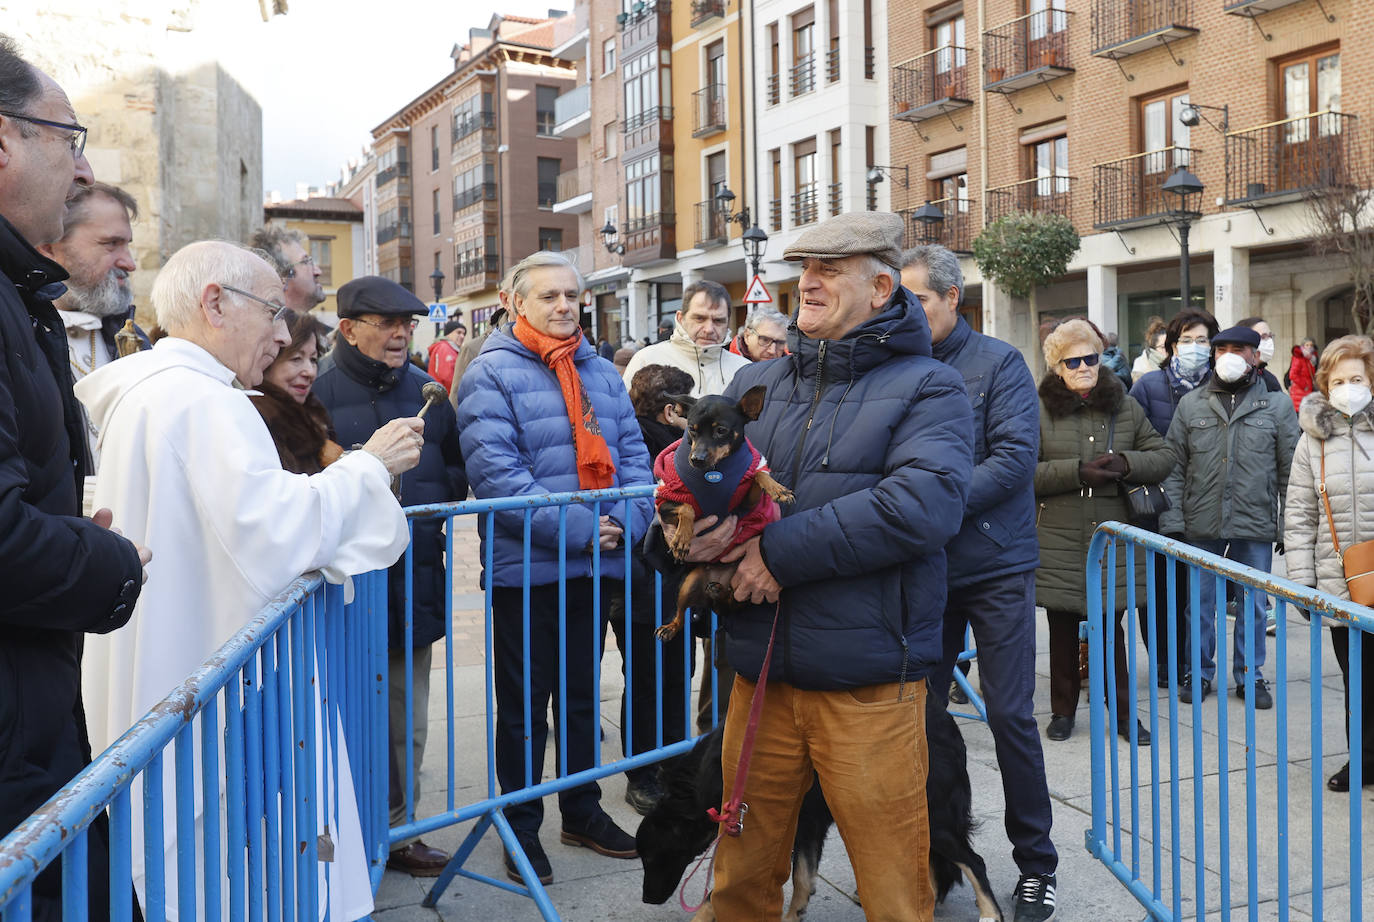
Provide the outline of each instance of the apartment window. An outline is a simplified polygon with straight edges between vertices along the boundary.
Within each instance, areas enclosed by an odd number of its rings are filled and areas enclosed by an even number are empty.
[[[793,64],[791,86],[791,93],[794,97],[814,90],[815,16],[814,7],[809,7],[792,15],[792,58]]]
[[[1279,62],[1280,119],[1290,119],[1330,111],[1341,111],[1341,75],[1339,50],[1332,45],[1320,49],[1310,50]],[[1318,123],[1318,136],[1326,136],[1339,133],[1341,127],[1339,118],[1322,118],[1297,121],[1285,128],[1285,143],[1306,142],[1311,134],[1310,124]]]
[[[557,158],[547,158],[539,157],[537,161],[537,197],[539,207],[552,207],[556,199],[556,191],[557,179],[561,169],[561,160]]]
[[[770,170],[772,198],[770,204],[770,225],[772,230],[777,231],[782,229],[782,210],[783,186],[781,160],[781,149],[775,148],[770,151]]]
[[[453,179],[454,211],[458,212],[484,199],[495,200],[495,165],[493,161],[484,161],[456,174]]]
[[[838,215],[842,210],[841,155],[841,146],[842,132],[839,128],[831,130],[828,134],[829,144],[829,169],[830,183],[828,197],[828,213],[832,215]]]
[[[433,258],[434,271],[440,271],[441,251],[434,251]],[[439,297],[442,297],[442,282],[440,287]]]
[[[602,66],[602,76],[613,74],[616,68],[616,42],[614,38],[610,38],[603,41]]]
[[[706,85],[719,87],[723,90],[726,82],[725,65],[725,46],[723,40],[717,40],[706,47]]]
[[[453,138],[455,142],[485,127],[492,127],[494,123],[494,114],[492,108],[492,95],[489,91],[472,96],[457,105],[453,112]]]
[[[430,132],[431,150],[431,171],[437,171],[439,166],[439,133],[437,125],[433,125]]]
[[[957,4],[958,13],[936,22],[936,16],[931,16],[930,31],[930,48],[936,51],[934,58],[935,71],[941,75],[966,66],[966,21],[962,11],[962,4]]]
[[[1170,172],[1176,166],[1188,166],[1188,151],[1179,149],[1169,153],[1168,148],[1188,148],[1190,139],[1190,128],[1180,122],[1180,116],[1189,99],[1188,91],[1175,89],[1140,99],[1140,135],[1144,157],[1140,158],[1140,167],[1147,176]]]
[[[627,61],[623,69],[624,101],[624,130],[629,131],[640,127],[656,115],[655,111],[658,105],[658,80],[656,64],[657,50],[655,49]]]
[[[438,235],[440,231],[439,190],[435,189],[432,193],[433,234]]]
[[[330,238],[323,238],[311,237],[310,242],[310,253],[316,267],[320,273],[318,281],[320,285],[327,287],[332,286],[332,243]]]
[[[1059,0],[1059,5],[1055,7],[1055,0],[1027,0],[1026,8],[1028,16],[1027,33],[1030,40],[1044,39],[1048,34],[1061,32],[1067,29],[1067,13],[1064,8],[1063,0]],[[1054,13],[1049,11],[1054,7]]]
[[[552,135],[554,131],[555,117],[555,101],[559,95],[559,87],[536,85],[536,133],[540,135]]]
[[[866,79],[874,79],[876,71],[876,51],[873,34],[873,24],[874,14],[872,6],[872,0],[864,0],[862,5],[864,52],[864,75]]]
[[[779,24],[775,22],[769,24],[767,28],[769,47],[768,105],[776,105],[780,100],[780,62]]]
[[[606,123],[603,127],[603,141],[602,156],[605,158],[614,158],[617,154],[617,122],[614,120]]]
[[[838,80],[840,75],[840,31],[839,8],[838,0],[828,0],[827,9],[828,45],[826,63],[827,82],[834,82]]]
[[[613,227],[617,226],[618,220],[618,204],[613,204],[604,208],[603,213],[604,220],[603,227],[608,224]]]
[[[812,137],[793,145],[794,173],[794,186],[793,215],[795,224],[804,224],[814,222],[817,217],[817,189],[818,185],[816,145],[816,139]]]
[[[1036,180],[1034,193],[1038,198],[1068,193],[1068,158],[1067,137],[1064,133],[1057,136],[1033,140],[1026,143],[1028,154],[1029,177]]]
[[[728,236],[728,225],[723,214],[715,209],[715,195],[728,186],[726,153],[721,151],[706,156],[707,191],[708,199],[712,204],[709,210],[712,215],[710,236],[724,238]]]
[[[658,153],[625,165],[626,185],[626,230],[633,230],[648,223],[648,219],[656,217],[661,210],[660,183],[659,171],[660,159]]]
[[[538,233],[538,246],[540,250],[557,252],[563,249],[562,241],[563,233],[561,229],[553,228],[539,228]]]
[[[925,176],[927,181],[927,196],[930,201],[956,202],[958,214],[967,214],[969,210],[969,200],[967,170],[967,148],[961,147],[930,155]],[[941,209],[948,215],[952,212],[948,203]]]

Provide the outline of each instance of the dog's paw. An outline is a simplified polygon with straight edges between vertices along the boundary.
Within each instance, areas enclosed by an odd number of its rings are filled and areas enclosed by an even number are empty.
[[[655,635],[658,640],[665,642],[670,641],[678,635],[681,626],[675,622],[671,622],[656,629]]]
[[[795,495],[791,490],[780,487],[779,492],[774,495],[775,502],[790,504],[795,503]]]

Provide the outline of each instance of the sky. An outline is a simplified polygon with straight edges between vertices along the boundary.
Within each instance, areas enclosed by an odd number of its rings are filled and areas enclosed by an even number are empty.
[[[290,0],[289,12],[264,24],[249,0],[223,3],[204,4],[211,21],[205,24],[225,39],[218,43],[223,64],[260,102],[263,112],[264,156],[264,192],[279,191],[286,200],[294,197],[298,181],[318,186],[339,179],[342,164],[356,157],[370,140],[370,129],[443,77],[452,67],[451,48],[467,41],[469,28],[487,26],[493,4],[470,0]],[[505,15],[545,16],[550,8],[572,9],[572,0],[498,0]],[[244,5],[253,7],[252,15],[243,15]]]

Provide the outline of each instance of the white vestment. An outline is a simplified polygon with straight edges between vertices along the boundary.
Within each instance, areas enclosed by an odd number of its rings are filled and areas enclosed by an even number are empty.
[[[321,473],[309,476],[284,472],[270,433],[245,392],[233,386],[234,373],[201,347],[171,336],[145,351],[101,367],[77,384],[77,393],[100,432],[102,463],[95,504],[114,511],[114,526],[155,555],[129,625],[110,634],[86,637],[83,689],[93,752],[103,751],[210,656],[299,575],[320,569],[333,582],[395,563],[408,543],[408,528],[384,465],[369,452],[353,451]],[[321,863],[321,908],[328,904],[333,920],[356,919],[372,911],[370,884],[346,753],[340,752],[340,828],[330,830],[336,848],[327,889]],[[164,822],[168,918],[176,918],[176,836],[171,749],[164,760]],[[141,782],[134,783],[133,871],[140,898],[144,889]],[[197,819],[200,828],[200,779],[196,779]],[[315,801],[334,800],[333,792],[321,792]]]

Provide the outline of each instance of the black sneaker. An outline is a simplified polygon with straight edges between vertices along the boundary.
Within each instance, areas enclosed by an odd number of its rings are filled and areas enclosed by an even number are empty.
[[[574,822],[564,817],[560,840],[565,844],[590,848],[600,854],[614,858],[633,859],[638,857],[634,838],[619,828],[604,811],[599,810],[584,821]]]
[[[641,816],[647,816],[663,797],[664,793],[656,777],[651,776],[640,782],[628,782],[624,800]]]
[[[1024,874],[1020,877],[1015,894],[1014,922],[1048,922],[1056,918],[1056,878],[1054,874],[1041,875]]]
[[[1193,703],[1193,692],[1194,684],[1191,676],[1185,676],[1180,686],[1179,699],[1182,703],[1189,704]],[[1201,679],[1197,685],[1200,689],[1201,701],[1205,702],[1212,689],[1212,682],[1206,679]]]
[[[553,879],[551,864],[536,834],[532,835],[517,834],[518,839],[540,883],[544,885],[552,884]],[[518,883],[524,883],[512,856],[507,852],[504,856],[505,867],[508,878]]]
[[[951,681],[948,697],[949,702],[959,705],[967,705],[970,701],[957,681]]]
[[[1257,710],[1272,709],[1273,705],[1273,699],[1266,682],[1262,679],[1256,679],[1254,686],[1254,705]],[[1237,685],[1235,691],[1236,697],[1243,701],[1245,697],[1245,687],[1243,683]]]

